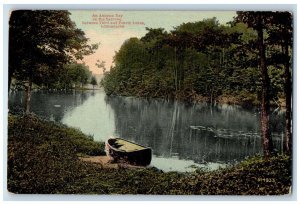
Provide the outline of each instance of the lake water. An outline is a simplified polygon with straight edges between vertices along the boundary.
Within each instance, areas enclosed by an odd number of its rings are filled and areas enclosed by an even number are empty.
[[[191,104],[155,99],[150,100],[131,97],[107,97],[103,91],[79,91],[65,92],[33,91],[31,101],[31,111],[42,117],[80,129],[83,133],[93,135],[96,141],[104,141],[112,136],[121,137],[150,147],[154,150],[151,165],[166,171],[190,171],[198,167],[209,169],[216,169],[242,160],[249,156],[262,153],[260,133],[259,112],[255,109],[244,109],[239,106],[229,105],[212,105],[204,103]],[[270,119],[271,123],[271,128],[274,144],[277,150],[282,151],[284,131],[284,113],[280,111],[273,111]],[[11,92],[9,99],[9,109],[16,110],[22,108],[23,100],[23,92]]]

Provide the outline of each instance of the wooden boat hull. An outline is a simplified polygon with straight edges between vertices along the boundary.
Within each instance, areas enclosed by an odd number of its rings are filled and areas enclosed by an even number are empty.
[[[139,166],[146,166],[150,164],[151,162],[152,156],[152,152],[151,148],[140,145],[120,138],[111,138],[107,140],[105,149],[107,156],[111,158],[114,162],[118,162],[119,163],[121,162]],[[137,146],[142,147],[138,150],[129,151],[118,149],[114,144],[116,140],[122,140]]]

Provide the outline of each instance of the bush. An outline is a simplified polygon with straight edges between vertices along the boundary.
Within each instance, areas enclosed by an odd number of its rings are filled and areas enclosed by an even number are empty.
[[[82,169],[83,164],[78,162],[77,154],[104,154],[104,143],[96,142],[86,136],[78,130],[57,125],[51,122],[47,122],[30,115],[19,117],[10,115],[8,121],[9,124],[8,129],[8,190],[15,193],[56,193],[56,190],[60,190],[67,183],[74,182],[78,176],[83,172],[78,170]]]

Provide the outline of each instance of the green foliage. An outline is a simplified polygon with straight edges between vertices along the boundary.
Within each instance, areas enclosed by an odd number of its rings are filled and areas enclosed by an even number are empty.
[[[186,194],[224,195],[276,195],[287,194],[291,185],[291,160],[288,156],[274,156],[268,159],[265,159],[260,156],[252,157],[237,165],[228,168],[210,172],[202,172],[193,174],[180,179],[177,184],[186,190]],[[181,189],[177,190],[180,192]]]
[[[90,82],[91,86],[92,84],[94,89],[94,86],[98,85],[97,81],[95,76],[92,76]]]
[[[116,66],[103,79],[102,84],[107,94],[132,95],[147,97],[182,98],[184,100],[192,100],[198,98],[197,96],[208,97],[211,101],[223,93],[228,93],[230,88],[232,93],[236,88],[227,84],[226,80],[227,70],[231,69],[227,58],[232,52],[227,43],[231,39],[231,35],[235,34],[232,30],[231,34],[228,27],[220,26],[215,18],[199,22],[182,24],[169,33],[160,28],[158,29],[151,29],[147,28],[148,33],[140,39],[132,38],[125,42],[115,57],[115,62]]]
[[[82,87],[87,84],[92,75],[87,65],[75,63],[76,64],[71,64],[65,65],[66,72],[66,76],[69,80],[70,78],[71,85],[74,84],[76,86],[80,85]],[[62,82],[64,82],[63,80]]]
[[[98,48],[98,44],[89,45],[84,32],[76,27],[69,17],[70,13],[68,11],[58,10],[16,10],[11,13],[9,25],[9,57],[10,55],[9,65],[10,77],[14,77],[20,80],[29,80],[36,84],[49,83],[53,83],[53,81],[57,80],[64,64],[75,61],[79,59],[83,59],[83,55],[88,55],[94,52]]]
[[[212,102],[221,100],[223,96],[230,96],[231,102],[246,105],[254,105],[258,104],[262,87],[261,80],[261,74],[258,68],[259,62],[257,43],[257,32],[252,28],[248,28],[247,24],[236,21],[226,25],[220,25],[215,17],[201,21],[184,23],[168,32],[161,28],[146,28],[147,32],[141,39],[133,38],[126,40],[114,58],[115,65],[105,76],[101,83],[108,95],[131,95],[145,97],[154,97],[180,99],[187,101],[202,99]],[[280,74],[283,72],[283,68],[269,64],[268,68],[271,81],[270,95],[272,100],[277,100],[280,94],[282,95],[284,83]],[[269,33],[265,32],[264,36],[268,47],[268,61],[271,62],[270,58],[277,58],[271,53],[279,52],[276,45],[269,38],[274,35],[274,24]],[[268,13],[268,18],[270,18],[274,13]]]
[[[101,63],[99,59],[98,59],[96,64],[95,64],[98,68],[102,68],[103,75],[104,73],[105,75],[106,70],[105,63],[105,61],[101,61]]]

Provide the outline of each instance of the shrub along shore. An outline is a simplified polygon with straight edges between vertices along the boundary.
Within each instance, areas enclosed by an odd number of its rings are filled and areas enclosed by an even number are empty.
[[[280,195],[289,193],[291,184],[291,159],[287,156],[278,155],[265,159],[258,156],[250,158],[239,164],[227,168],[214,171],[198,171],[186,173],[170,172],[165,173],[155,168],[135,169],[127,169],[123,167],[116,169],[104,168],[98,164],[81,161],[79,156],[95,156],[104,155],[104,143],[94,141],[92,136],[87,136],[78,130],[59,124],[42,120],[33,115],[19,116],[9,114],[8,122],[8,149],[7,182],[8,191],[20,194],[144,194],[213,195]]]

